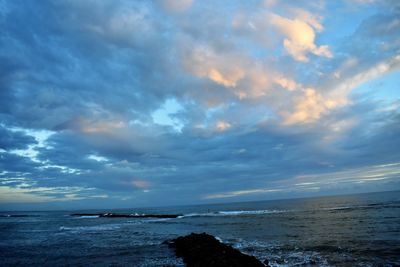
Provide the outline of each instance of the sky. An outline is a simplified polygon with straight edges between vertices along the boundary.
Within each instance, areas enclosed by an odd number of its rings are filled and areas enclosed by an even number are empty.
[[[400,2],[385,0],[292,1],[266,0],[161,0],[147,1],[102,0],[0,0],[0,209],[9,210],[107,208],[176,205],[275,199],[394,190],[400,190]]]

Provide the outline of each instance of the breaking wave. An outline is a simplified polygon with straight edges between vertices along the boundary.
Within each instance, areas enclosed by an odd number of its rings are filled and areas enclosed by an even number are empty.
[[[199,213],[191,213],[180,216],[177,218],[197,217],[204,217],[223,216],[230,216],[251,215],[262,215],[269,214],[282,213],[291,212],[291,210],[235,210],[233,211],[219,211],[215,212]]]
[[[82,231],[103,231],[119,229],[122,225],[123,224],[105,224],[103,225],[85,226],[80,226],[72,227],[62,226],[58,229],[61,231],[84,232]]]

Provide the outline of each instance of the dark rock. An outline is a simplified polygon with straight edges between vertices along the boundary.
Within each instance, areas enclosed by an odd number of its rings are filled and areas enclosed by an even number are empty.
[[[266,267],[270,267],[268,259],[265,259],[263,262]]]
[[[265,265],[256,258],[242,253],[238,250],[217,240],[214,236],[204,233],[199,234],[191,233],[190,235],[179,237],[175,239],[163,242],[163,244],[167,244],[169,247],[174,249],[177,256],[182,258],[188,267],[241,267],[245,266],[250,267],[265,267]]]
[[[71,216],[96,216],[110,218],[176,218],[183,215],[177,214],[125,214],[107,213],[73,213],[75,214],[71,214]]]

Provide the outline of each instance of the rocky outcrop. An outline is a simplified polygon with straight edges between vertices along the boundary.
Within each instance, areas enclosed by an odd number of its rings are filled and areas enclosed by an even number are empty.
[[[163,242],[163,244],[167,244],[169,247],[174,249],[177,256],[183,258],[183,260],[188,267],[244,267],[242,266],[251,267],[262,267],[269,266],[262,263],[256,258],[242,253],[238,250],[217,240],[214,236],[204,233],[199,234],[191,233],[190,235],[179,237],[175,239]]]
[[[71,216],[81,216],[79,217],[88,216],[98,217],[113,218],[176,218],[183,215],[177,214],[127,214],[107,213],[73,213],[75,214],[71,214]]]

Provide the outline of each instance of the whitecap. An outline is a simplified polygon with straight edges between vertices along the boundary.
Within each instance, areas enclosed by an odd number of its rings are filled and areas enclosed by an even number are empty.
[[[240,210],[236,211],[219,211],[218,214],[225,215],[258,215],[267,214],[280,213],[284,213],[289,211],[287,210]]]
[[[58,229],[61,231],[84,232],[82,231],[104,231],[118,229],[121,227],[121,224],[105,224],[103,225],[84,226],[69,227],[65,226],[62,226]]]
[[[94,218],[98,218],[101,216],[97,215],[86,215],[82,216],[76,217],[78,219],[85,219]]]
[[[232,211],[222,211],[203,213],[191,213],[180,216],[177,218],[196,217],[204,217],[223,216],[230,216],[251,215],[261,215],[268,214],[281,213],[290,212],[290,210],[236,210]]]

